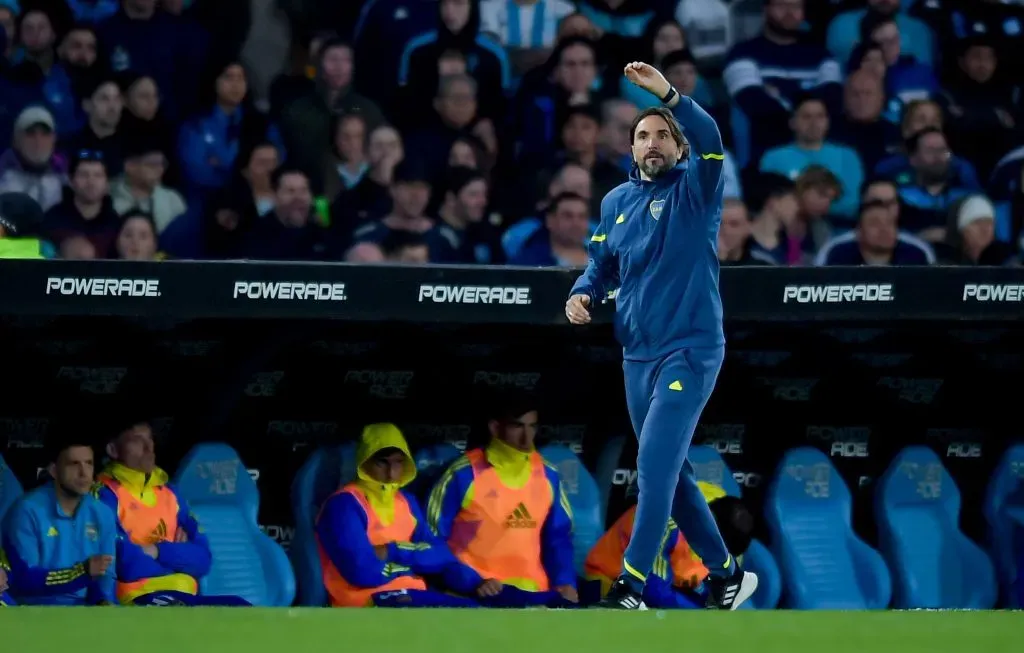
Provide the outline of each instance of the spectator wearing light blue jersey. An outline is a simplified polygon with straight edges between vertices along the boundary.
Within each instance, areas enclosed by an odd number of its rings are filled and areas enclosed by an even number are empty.
[[[842,13],[834,18],[828,27],[827,36],[827,48],[840,61],[846,61],[858,41],[859,31],[857,27],[869,9],[882,14],[894,17],[904,38],[904,49],[906,53],[912,55],[923,64],[930,65],[934,59],[934,37],[927,24],[901,11],[912,4],[912,0],[901,0],[907,6],[902,8],[900,0],[868,0],[868,9],[858,9]]]
[[[723,77],[727,91],[738,109],[733,115],[734,148],[739,166],[744,167],[751,161],[756,162],[770,148],[784,143],[789,132],[787,125],[797,99],[812,90],[822,98],[831,113],[837,113],[840,106],[842,88],[839,65],[824,48],[808,41],[802,31],[804,19],[803,0],[766,0],[764,11],[765,22],[763,35],[736,45],[729,53]]]
[[[833,213],[850,218],[855,215],[857,208],[857,192],[864,178],[863,169],[858,155],[852,148],[827,142],[825,138],[829,129],[829,117],[824,102],[815,96],[806,96],[796,101],[795,112],[790,122],[794,140],[792,144],[774,148],[766,152],[760,163],[760,171],[777,173],[795,180],[803,170],[811,165],[819,165],[830,171],[840,182],[842,189],[838,200],[833,207]]]

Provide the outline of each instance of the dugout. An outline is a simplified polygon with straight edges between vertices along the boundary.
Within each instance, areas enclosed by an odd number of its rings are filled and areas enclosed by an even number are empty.
[[[620,351],[612,340],[608,305],[598,312],[595,326],[580,330],[566,325],[561,309],[576,274],[568,271],[461,267],[398,268],[333,265],[168,262],[162,263],[0,261],[0,336],[4,345],[0,422],[3,456],[24,485],[32,486],[45,461],[43,446],[56,420],[70,417],[84,429],[97,429],[112,414],[150,415],[160,438],[159,464],[172,471],[187,448],[199,441],[223,440],[238,450],[262,491],[261,524],[287,546],[292,532],[289,498],[292,477],[313,449],[353,438],[367,421],[388,420],[402,425],[413,447],[447,441],[462,447],[480,431],[486,399],[506,390],[534,392],[542,400],[542,439],[572,446],[592,470],[609,442],[625,435],[608,505],[612,519],[627,505],[635,448],[624,407]],[[828,452],[855,494],[858,531],[874,540],[870,513],[873,482],[900,447],[924,443],[938,451],[962,489],[964,529],[981,536],[980,500],[990,471],[1010,440],[1021,436],[1019,415],[1024,338],[1020,325],[1024,272],[999,269],[723,269],[722,288],[727,316],[728,358],[699,430],[696,439],[721,452],[754,506],[785,449],[807,443]]]

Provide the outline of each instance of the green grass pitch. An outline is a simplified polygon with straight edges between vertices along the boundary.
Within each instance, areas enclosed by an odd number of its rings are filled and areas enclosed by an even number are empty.
[[[119,653],[123,652],[164,653],[233,652],[256,653],[565,653],[607,652],[622,653],[714,653],[721,650],[757,653],[1019,653],[1024,650],[1024,613],[996,612],[850,612],[742,611],[731,613],[697,611],[657,612],[467,610],[142,608],[13,608],[0,610],[0,649],[5,653]]]

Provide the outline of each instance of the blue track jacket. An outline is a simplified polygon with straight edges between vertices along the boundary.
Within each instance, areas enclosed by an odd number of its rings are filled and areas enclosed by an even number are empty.
[[[689,160],[654,181],[642,181],[635,164],[628,180],[608,193],[602,202],[600,225],[590,241],[590,262],[570,293],[590,295],[592,306],[618,287],[615,331],[627,360],[651,361],[683,348],[712,348],[724,346],[723,311],[718,287],[719,267],[717,244],[723,194],[723,145],[720,132],[713,118],[691,99],[683,96],[673,110],[691,147]]]

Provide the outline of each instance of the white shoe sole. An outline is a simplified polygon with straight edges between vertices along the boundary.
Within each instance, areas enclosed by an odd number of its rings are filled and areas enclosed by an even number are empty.
[[[744,571],[743,575],[737,595],[729,610],[736,610],[754,594],[758,586],[758,576],[754,573]]]

